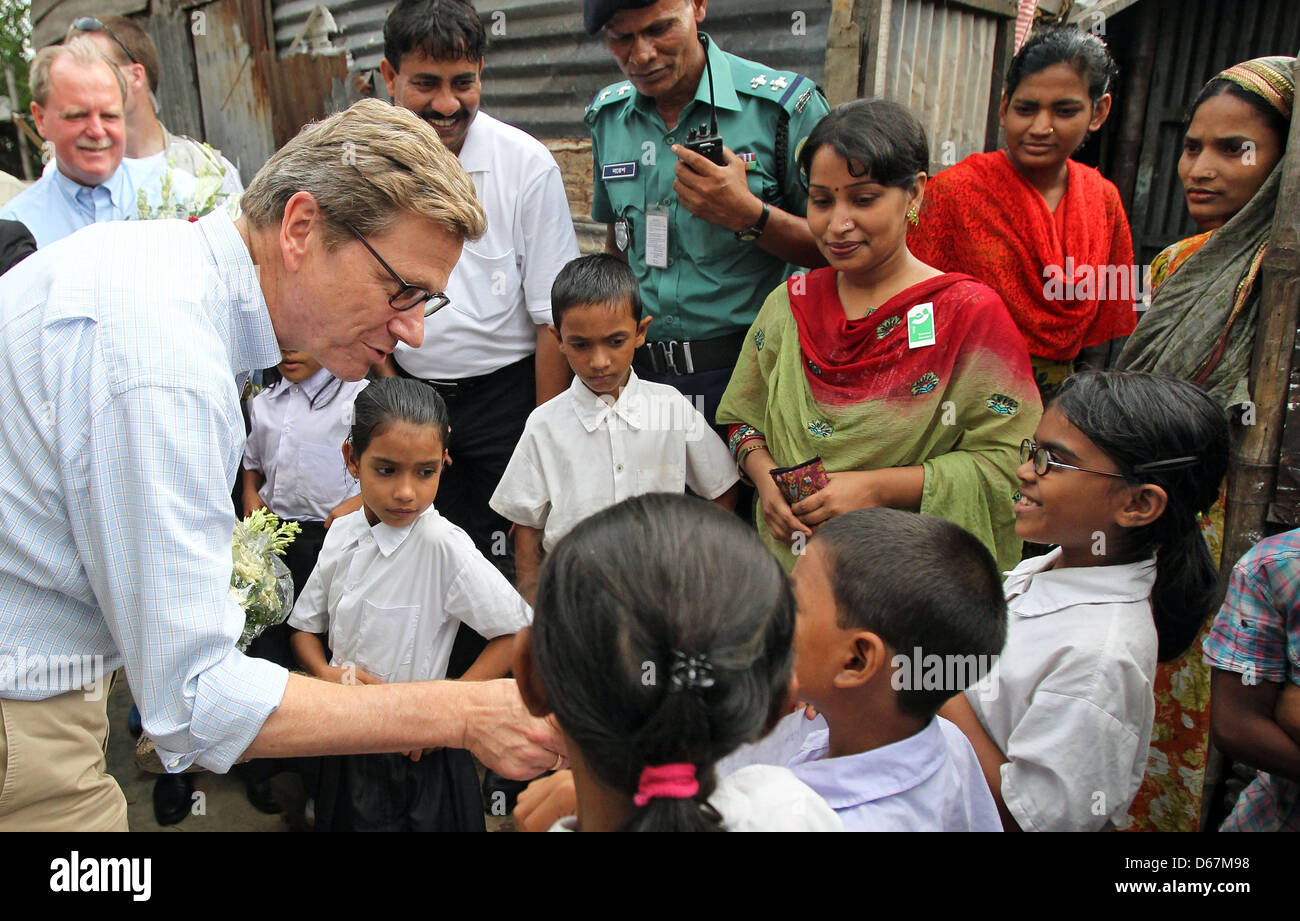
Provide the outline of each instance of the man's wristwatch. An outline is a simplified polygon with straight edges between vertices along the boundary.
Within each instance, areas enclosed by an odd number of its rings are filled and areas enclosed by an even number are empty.
[[[762,235],[769,218],[771,209],[769,204],[765,200],[762,204],[763,208],[761,214],[754,225],[744,230],[736,231],[734,235],[737,240],[744,242],[754,242]]]

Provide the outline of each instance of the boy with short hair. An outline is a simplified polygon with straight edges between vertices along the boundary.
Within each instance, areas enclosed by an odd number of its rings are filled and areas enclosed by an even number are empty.
[[[1000,574],[991,555],[975,537],[947,520],[894,509],[876,508],[849,512],[822,525],[796,564],[792,576],[797,604],[796,667],[798,697],[824,716],[829,729],[811,732],[788,766],[836,810],[848,831],[1002,831],[997,809],[971,744],[957,726],[937,715],[939,707],[990,669],[1006,637],[1006,610]]]
[[[569,389],[534,410],[489,505],[514,523],[517,586],[532,603],[541,549],[549,550],[569,529],[588,516],[630,496],[651,492],[682,492],[687,489],[730,510],[734,507],[738,475],[729,451],[695,406],[673,387],[640,380],[631,368],[634,350],[643,344],[652,317],[644,316],[636,278],[624,262],[610,255],[600,254],[573,259],[558,273],[552,288],[552,333],[575,376]]]

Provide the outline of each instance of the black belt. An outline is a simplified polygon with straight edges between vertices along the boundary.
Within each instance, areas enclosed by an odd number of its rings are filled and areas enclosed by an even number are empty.
[[[515,369],[517,365],[531,361],[534,357],[530,355],[508,365],[482,375],[451,380],[422,379],[411,374],[401,367],[394,357],[392,361],[397,376],[422,382],[434,388],[445,399],[452,399],[464,397],[490,383],[499,377]]]
[[[746,333],[743,332],[705,340],[685,341],[661,341],[649,342],[635,351],[634,364],[639,371],[660,374],[686,375],[734,367],[744,342]]]

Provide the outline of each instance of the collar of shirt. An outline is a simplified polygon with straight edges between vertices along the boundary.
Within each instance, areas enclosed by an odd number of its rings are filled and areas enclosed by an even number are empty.
[[[306,399],[311,400],[327,386],[332,376],[328,369],[322,367],[307,379],[299,382],[294,382],[281,378],[281,384],[268,392],[268,397],[275,399],[283,399],[285,394],[291,394],[296,386]]]
[[[826,759],[829,748],[829,729],[812,733],[790,765],[796,776],[810,786],[836,811],[904,793],[926,781],[938,771],[947,757],[947,748],[938,717],[934,717],[926,728],[906,739],[861,753]]]
[[[489,132],[477,130],[480,126],[480,120],[491,117],[479,110],[470,124],[458,158],[463,168],[469,173],[482,172],[491,172],[493,153]]]
[[[631,428],[640,429],[643,423],[639,380],[634,370],[630,370],[628,382],[616,400],[608,403],[608,396],[595,394],[575,375],[570,387],[575,413],[588,433],[595,432],[612,413],[624,420]]]
[[[1150,596],[1156,574],[1156,560],[1150,559],[1130,563],[1098,567],[1071,567],[1051,569],[1063,552],[1058,546],[1045,555],[1028,559],[1007,574],[1004,584],[1004,593],[1010,612],[1020,617],[1033,617],[1053,613],[1084,602],[1101,604],[1142,601]],[[1028,592],[1032,584],[1034,592]]]
[[[230,216],[224,209],[217,209],[197,221],[197,226],[204,236],[214,257],[218,272],[229,295],[229,316],[232,326],[230,340],[231,368],[236,375],[277,365],[282,359],[281,351],[261,288],[257,270],[248,248]]]
[[[736,92],[729,59],[708,33],[700,33],[708,37],[707,54],[708,65],[701,74],[695,96],[694,101],[706,105],[710,104],[709,72],[712,72],[712,103],[716,108],[740,113],[742,108]],[[633,105],[646,114],[657,113],[654,98],[643,95],[639,91],[634,94]]]
[[[125,217],[133,216],[127,208],[127,199],[132,190],[129,187],[129,172],[120,165],[108,179],[100,185],[92,187],[84,186],[65,175],[56,165],[50,174],[55,185],[74,208],[86,209],[82,199],[78,197],[85,190],[90,190],[92,195],[99,189],[103,189],[108,193],[112,207],[118,210]],[[92,219],[94,209],[92,205]]]
[[[396,528],[381,522],[371,526],[366,517],[364,508],[355,513],[359,518],[359,526],[356,541],[359,546],[371,541],[376,546],[385,558],[392,556],[402,545],[420,522],[426,518],[439,515],[434,506],[430,505],[413,523],[401,528]]]

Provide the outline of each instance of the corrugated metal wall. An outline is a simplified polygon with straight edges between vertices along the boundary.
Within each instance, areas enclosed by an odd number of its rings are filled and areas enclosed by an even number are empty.
[[[539,137],[586,137],[582,112],[600,88],[620,78],[619,70],[598,37],[587,36],[581,25],[581,0],[501,0],[474,3],[489,29],[490,42],[484,78],[484,110]],[[798,71],[819,82],[823,79],[829,0],[812,0],[794,11],[786,0],[712,0],[704,27],[726,51],[779,68]],[[382,55],[382,27],[392,0],[327,0],[326,4],[344,33],[343,40],[354,59],[353,71],[377,70]],[[317,0],[272,0],[276,48],[282,54],[301,28]]]
[[[1160,33],[1154,58],[1141,156],[1130,217],[1138,263],[1147,264],[1165,246],[1199,231],[1187,212],[1177,166],[1181,154],[1186,110],[1204,84],[1216,73],[1232,64],[1264,55],[1295,55],[1300,45],[1300,4],[1293,0],[1147,0],[1159,4]]]
[[[985,151],[990,99],[998,31],[1005,19],[928,0],[893,0],[890,11],[889,37],[883,88],[886,96],[908,106],[924,123],[931,145],[932,169],[937,170],[955,163],[971,153]]]

